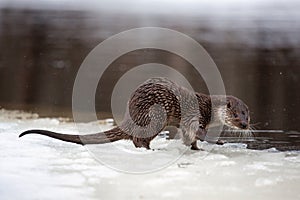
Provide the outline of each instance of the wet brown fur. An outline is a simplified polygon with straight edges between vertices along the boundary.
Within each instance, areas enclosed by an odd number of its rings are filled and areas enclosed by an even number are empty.
[[[138,87],[129,100],[126,113],[123,121],[121,125],[110,130],[98,133],[85,135],[72,135],[57,133],[45,130],[29,130],[22,133],[19,137],[33,133],[39,134],[65,141],[83,145],[88,144],[99,144],[117,141],[123,139],[132,140],[136,147],[144,147],[150,150],[150,141],[154,138],[167,126],[174,126],[179,129],[185,145],[191,145],[191,149],[196,150],[200,150],[197,146],[197,140],[201,137],[205,136],[208,125],[213,122],[227,124],[230,126],[243,129],[247,128],[250,120],[248,116],[249,112],[247,106],[240,100],[231,96],[226,97],[227,108],[221,110],[221,105],[220,96],[211,96],[199,93],[192,92],[180,86],[165,78],[152,78],[147,81]],[[217,110],[212,110],[212,100],[217,106]],[[221,111],[224,116],[223,122],[219,117]]]

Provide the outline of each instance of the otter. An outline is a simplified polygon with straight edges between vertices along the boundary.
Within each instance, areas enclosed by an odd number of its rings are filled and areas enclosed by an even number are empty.
[[[249,110],[246,104],[236,97],[232,96],[208,95],[191,91],[178,85],[169,79],[161,77],[152,78],[141,84],[133,93],[128,101],[124,118],[121,124],[110,130],[98,133],[83,135],[73,135],[58,133],[46,130],[28,130],[20,134],[19,137],[29,134],[40,134],[64,141],[82,145],[93,144],[100,144],[112,142],[123,139],[132,141],[135,147],[143,147],[150,150],[150,141],[154,138],[167,126],[174,126],[178,129],[184,144],[191,147],[192,150],[200,150],[197,144],[197,139],[202,139],[207,133],[208,127],[219,125],[223,125],[231,129],[245,130],[249,129],[250,118],[249,114]]]

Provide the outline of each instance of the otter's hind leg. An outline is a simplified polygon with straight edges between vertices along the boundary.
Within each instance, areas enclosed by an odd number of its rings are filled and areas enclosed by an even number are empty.
[[[136,148],[140,148],[143,147],[142,143],[141,138],[133,137],[132,142],[133,140],[133,144],[134,144]]]
[[[146,138],[142,140],[142,143],[143,147],[144,147],[149,150],[152,149],[150,147],[150,143],[153,138]]]
[[[157,135],[147,138],[139,138],[135,137],[133,138],[133,142],[136,148],[140,148],[143,147],[149,150],[151,149],[150,147],[150,143],[154,137],[155,138],[158,135],[156,134]]]
[[[146,149],[150,150],[150,143],[151,139],[145,138],[133,138],[133,142],[136,148],[140,148],[145,147]]]

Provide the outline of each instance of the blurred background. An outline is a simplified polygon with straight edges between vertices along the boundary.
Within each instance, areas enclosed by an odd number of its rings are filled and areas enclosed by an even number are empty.
[[[220,71],[224,81],[227,94],[234,95],[241,99],[250,107],[252,117],[252,123],[258,123],[257,128],[261,129],[300,130],[299,116],[300,100],[299,88],[300,56],[300,1],[294,0],[254,0],[250,1],[236,0],[213,1],[181,0],[112,0],[89,0],[85,1],[75,0],[45,0],[41,1],[27,0],[1,0],[0,5],[0,107],[6,109],[23,110],[37,113],[41,116],[56,117],[72,117],[72,90],[76,74],[81,64],[90,51],[102,41],[113,35],[126,30],[139,27],[152,26],[168,28],[184,33],[196,40],[202,45],[214,60]],[[153,62],[165,64],[181,70],[197,92],[208,93],[204,82],[192,69],[189,63],[179,57],[168,52],[152,49],[144,49],[131,52],[120,57],[111,64],[100,82],[107,87],[98,88],[96,98],[96,110],[101,118],[111,117],[111,94],[114,86],[120,77],[127,71],[137,65]]]

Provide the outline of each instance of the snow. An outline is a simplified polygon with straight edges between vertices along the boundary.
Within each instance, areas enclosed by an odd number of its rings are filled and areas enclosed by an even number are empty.
[[[300,152],[295,151],[281,152],[274,149],[260,151],[247,149],[245,144],[234,143],[221,146],[213,145],[201,141],[198,145],[206,151],[192,151],[188,149],[178,141],[171,141],[161,137],[156,138],[151,144],[152,150],[136,149],[130,141],[120,141],[110,144],[82,146],[64,142],[38,135],[30,135],[18,138],[21,132],[28,129],[39,128],[72,134],[105,130],[112,127],[111,123],[97,122],[78,124],[74,124],[60,119],[40,118],[36,115],[14,111],[0,110],[0,200],[13,199],[86,199],[90,200],[97,199],[229,199],[299,199],[300,171]]]

